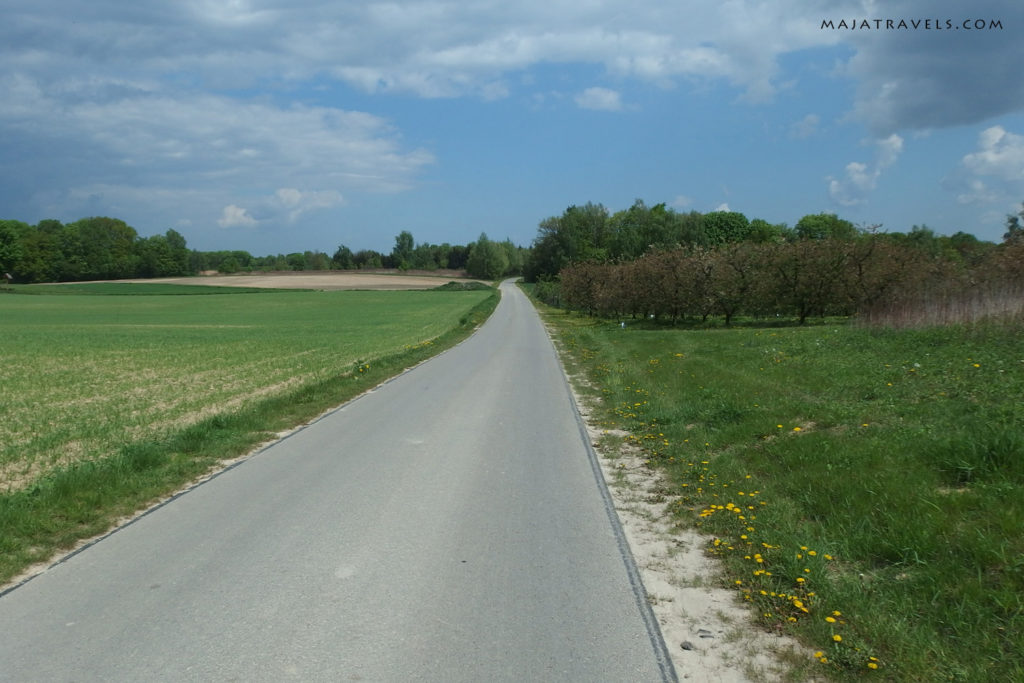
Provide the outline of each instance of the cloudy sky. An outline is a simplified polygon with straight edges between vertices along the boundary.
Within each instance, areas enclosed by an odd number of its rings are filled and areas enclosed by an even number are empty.
[[[695,2],[655,0],[399,0],[391,3],[302,0],[0,0],[0,218],[73,220],[98,214],[122,218],[145,236],[176,228],[198,249],[246,249],[258,255],[349,246],[390,251],[398,231],[410,230],[418,242],[467,243],[481,234],[529,245],[540,220],[588,200],[622,210],[638,199],[703,212],[724,208],[792,226],[805,213],[834,212],[856,223],[902,232],[922,223],[945,235],[961,230],[998,242],[1006,216],[1024,202],[1024,3],[1001,0],[898,0],[894,1],[720,0]]]

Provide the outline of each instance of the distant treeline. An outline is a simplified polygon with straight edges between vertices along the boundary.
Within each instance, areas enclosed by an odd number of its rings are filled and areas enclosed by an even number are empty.
[[[882,233],[877,226],[859,228],[833,214],[805,215],[794,227],[748,219],[738,212],[676,213],[662,205],[649,208],[639,201],[628,210],[611,215],[601,205],[572,206],[561,216],[542,222],[525,266],[527,278],[539,283],[535,292],[548,302],[600,316],[706,320],[719,315],[728,325],[736,316],[793,317],[802,323],[811,316],[860,314],[864,316],[941,301],[1019,301],[1024,289],[1024,232],[1019,225],[1024,213],[1008,217],[1003,244],[984,242],[965,232],[943,237],[924,226],[916,226],[908,233]]]
[[[492,279],[521,273],[525,251],[509,242],[494,242],[482,233],[476,242],[465,245],[416,243],[410,231],[402,231],[395,239],[395,247],[387,254],[371,250],[354,251],[341,244],[332,256],[317,250],[264,256],[255,256],[244,250],[199,251],[189,249],[183,236],[173,229],[151,237],[140,237],[135,229],[115,217],[89,217],[65,225],[56,220],[45,220],[33,225],[14,220],[0,220],[0,277],[7,273],[18,283],[54,282],[183,276],[209,271],[224,273],[263,271],[291,271],[388,268],[426,270],[446,269],[467,272],[474,277]]]

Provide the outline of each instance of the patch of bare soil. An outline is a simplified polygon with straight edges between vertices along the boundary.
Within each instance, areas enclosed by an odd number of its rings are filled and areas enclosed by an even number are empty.
[[[796,657],[806,661],[812,657],[811,652],[791,638],[771,634],[759,628],[747,606],[743,605],[735,592],[720,587],[721,568],[704,551],[710,539],[691,529],[681,528],[673,524],[670,509],[676,499],[659,471],[647,466],[641,451],[624,441],[625,432],[611,433],[591,424],[587,403],[574,388],[576,402],[586,422],[589,434],[648,596],[680,681],[735,683],[785,680],[790,668],[786,662]]]
[[[411,271],[401,274],[397,271],[293,271],[287,272],[252,273],[224,275],[219,274],[184,277],[124,280],[124,282],[147,283],[160,283],[236,287],[250,287],[290,289],[339,290],[416,290],[431,289],[455,280],[465,280],[464,274],[457,271]]]

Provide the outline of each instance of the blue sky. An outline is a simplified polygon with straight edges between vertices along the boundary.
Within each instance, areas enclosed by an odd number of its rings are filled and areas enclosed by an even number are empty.
[[[177,229],[198,249],[244,249],[258,255],[351,246],[389,252],[399,231],[410,230],[418,242],[466,244],[482,233],[528,246],[541,220],[588,200],[618,211],[639,200],[704,212],[724,208],[792,226],[805,213],[834,212],[856,223],[902,232],[922,223],[945,235],[961,230],[998,242],[1006,217],[1024,202],[1024,79],[1023,4],[998,1],[908,0],[889,2],[779,0],[673,3],[624,0],[322,2],[318,0],[135,0],[0,0],[0,217],[30,221],[104,215],[122,218],[145,236]],[[872,22],[871,28],[821,28],[824,21]],[[1003,28],[965,29],[975,19],[1000,22]],[[921,23],[917,27],[885,29],[885,20]]]

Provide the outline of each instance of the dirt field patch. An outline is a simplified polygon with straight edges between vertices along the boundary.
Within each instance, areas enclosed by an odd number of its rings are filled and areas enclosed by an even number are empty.
[[[314,272],[278,272],[253,274],[207,275],[183,277],[128,280],[124,282],[241,287],[254,287],[284,289],[350,290],[414,290],[431,289],[454,280],[466,280],[460,273],[441,271],[434,273],[397,273],[337,271],[318,271]]]

